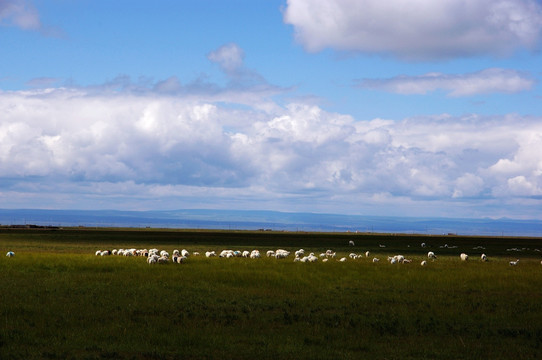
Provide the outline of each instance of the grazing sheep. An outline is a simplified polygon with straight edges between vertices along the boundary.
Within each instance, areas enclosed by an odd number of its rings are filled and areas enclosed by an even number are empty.
[[[356,259],[357,257],[358,256],[354,253],[350,253],[349,256],[351,259]]]
[[[205,253],[206,257],[215,257],[216,255],[215,251],[208,251]]]
[[[328,262],[329,259],[327,258],[325,258],[321,261],[324,262]]]
[[[157,263],[160,264],[167,264],[169,262],[169,258],[170,257],[162,256],[158,258]]]
[[[266,252],[266,256],[269,257],[273,257],[275,256],[275,252],[272,250],[270,250]]]
[[[262,257],[261,256],[259,250],[253,250],[250,254],[250,258],[254,259]]]
[[[421,247],[424,248],[426,247],[426,244],[425,243],[421,243]]]
[[[518,259],[514,260],[516,261],[511,261],[508,263],[512,266],[516,266],[520,260]]]
[[[288,257],[290,254],[290,252],[282,249],[279,249],[275,251],[275,258],[278,259],[282,259]]]
[[[354,241],[350,240],[349,242],[349,246],[355,246],[355,245]]]
[[[198,252],[193,252],[192,256],[193,255],[194,256],[198,256],[201,254]]]
[[[173,249],[172,256],[177,257],[180,255],[180,251],[176,249],[174,251]]]
[[[365,254],[366,257],[369,257],[370,256],[370,252],[368,251],[366,251]]]
[[[95,256],[100,256],[102,251],[101,250],[97,250],[95,253]]]
[[[338,261],[342,262],[346,262],[347,258],[345,257],[343,257]]]
[[[430,251],[430,253],[429,251],[427,255],[428,257],[428,258],[433,260],[437,259],[437,257],[434,252]]]
[[[180,255],[182,256],[177,257],[177,259],[176,259],[178,264],[182,264],[182,263],[186,262],[187,258],[188,257],[184,256]]]
[[[242,257],[248,258],[250,256],[250,252],[246,250],[242,252]]]
[[[152,254],[154,255],[150,255],[147,259],[147,262],[150,264],[156,264],[159,258],[159,256],[155,254]]]
[[[8,251],[6,254],[7,257],[14,257],[15,255],[13,251]]]
[[[188,257],[189,257],[190,254],[186,249],[182,249],[181,252],[181,256]]]
[[[318,260],[318,258],[311,253],[308,257],[307,260],[307,261],[312,262],[317,262]]]
[[[426,266],[427,265],[427,261],[423,260],[421,263],[421,266]]]
[[[379,262],[381,260],[379,259],[375,257],[376,258],[373,258],[372,262],[375,263]]]
[[[487,262],[487,256],[484,254],[482,254],[481,257],[481,261],[485,262],[486,260]]]
[[[468,255],[464,253],[461,253],[460,255],[460,259],[463,261],[467,261],[468,259]]]

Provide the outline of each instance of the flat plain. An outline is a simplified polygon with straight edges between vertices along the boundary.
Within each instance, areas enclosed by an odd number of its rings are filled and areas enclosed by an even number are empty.
[[[542,359],[542,238],[533,238],[334,233],[162,230],[154,229],[84,229],[0,229],[0,351],[2,359],[301,359]],[[125,248],[154,248],[169,251],[186,249],[191,253],[200,252],[200,256],[190,256],[184,264],[149,265],[142,257],[96,256],[95,251]],[[338,255],[326,262],[302,263],[293,261],[293,253],[300,248],[317,255],[331,248]],[[212,250],[218,253],[224,249],[261,251],[263,258],[206,258],[204,252]],[[293,252],[286,259],[267,258],[265,252],[280,248]],[[386,258],[400,254],[413,261],[408,264],[390,264]],[[435,262],[427,259],[428,250],[437,253]],[[458,258],[462,252],[470,255],[465,263]],[[364,255],[356,260],[349,258],[350,253]],[[489,257],[486,263],[479,259],[483,252]],[[8,250],[16,254],[10,258],[4,256]],[[515,267],[509,261],[521,259]],[[425,267],[420,266],[421,260],[428,260]]]

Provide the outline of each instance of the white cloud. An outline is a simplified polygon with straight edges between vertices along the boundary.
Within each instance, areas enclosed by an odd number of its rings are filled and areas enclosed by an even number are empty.
[[[449,96],[468,96],[480,94],[495,93],[514,93],[529,90],[534,86],[535,82],[531,77],[527,75],[514,70],[492,68],[473,73],[461,74],[454,74],[430,73],[419,76],[401,76],[385,79],[363,79],[357,84],[361,87],[391,92],[401,94],[425,94],[432,91],[441,90],[448,92]]]
[[[357,212],[361,209],[395,213],[413,208],[435,215],[445,215],[460,202],[469,202],[480,214],[489,202],[500,203],[520,198],[537,202],[542,184],[542,119],[516,116],[498,117],[452,117],[447,115],[397,120],[357,121],[349,115],[328,112],[316,105],[293,103],[282,106],[272,101],[265,93],[252,93],[251,88],[244,91],[191,94],[161,92],[151,83],[145,92],[126,90],[112,93],[105,87],[71,89],[65,88],[8,92],[0,92],[0,178],[4,206],[25,203],[29,206],[48,194],[47,204],[69,204],[69,194],[85,200],[79,207],[128,208],[140,202],[151,208],[198,206],[260,208],[286,210]],[[390,203],[390,197],[402,205],[394,208]],[[263,111],[257,103],[272,103]],[[533,216],[542,217],[535,209]],[[378,203],[384,193],[386,200]]]
[[[470,173],[466,173],[460,177],[455,181],[455,185],[454,190],[452,197],[456,198],[469,197],[474,197],[479,195],[483,189],[484,183],[482,178],[476,175]]]
[[[237,44],[233,43],[229,43],[211,52],[207,56],[209,60],[218,64],[225,72],[230,73],[234,73],[244,66],[243,65],[245,55],[243,50]]]
[[[325,48],[366,53],[391,54],[402,58],[419,60],[442,59],[468,56],[487,55],[505,55],[522,48],[536,49],[540,42],[542,23],[542,5],[534,0],[472,0],[468,1],[448,0],[435,1],[431,0],[389,0],[385,1],[375,0],[288,0],[288,4],[284,12],[284,21],[294,26],[296,39],[309,51],[319,51]]]

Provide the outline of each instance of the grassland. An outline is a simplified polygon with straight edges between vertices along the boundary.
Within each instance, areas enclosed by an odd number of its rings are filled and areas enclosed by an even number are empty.
[[[28,230],[0,229],[0,347],[0,359],[278,359],[542,359],[542,290],[541,239],[440,236],[277,233],[273,232],[242,232],[104,229]],[[193,257],[184,265],[149,266],[142,258],[93,256],[96,249],[155,247],[168,250],[185,248],[191,251],[234,249],[303,249],[318,253],[332,248],[340,256],[368,251],[382,260],[377,265],[366,259],[344,262],[295,263],[291,260]],[[411,264],[391,265],[384,259],[397,253],[414,260]],[[425,267],[418,266],[429,250],[437,252],[438,260]],[[463,251],[472,256],[468,262],[460,262],[458,255]],[[477,259],[483,251],[489,256],[490,262],[482,263]],[[508,260],[521,258],[517,267],[508,266]],[[3,256],[8,249],[16,252],[14,259]],[[357,246],[349,247],[348,240],[354,240]]]

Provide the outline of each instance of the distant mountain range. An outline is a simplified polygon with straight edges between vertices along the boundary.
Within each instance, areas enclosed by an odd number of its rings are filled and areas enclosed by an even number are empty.
[[[356,232],[438,234],[513,236],[542,236],[542,221],[536,220],[443,218],[395,217],[352,215],[306,213],[292,213],[272,211],[212,210],[191,209],[159,211],[75,210],[4,209],[0,209],[0,225],[76,226],[95,227],[172,228],[205,229],[256,230],[291,231]]]

